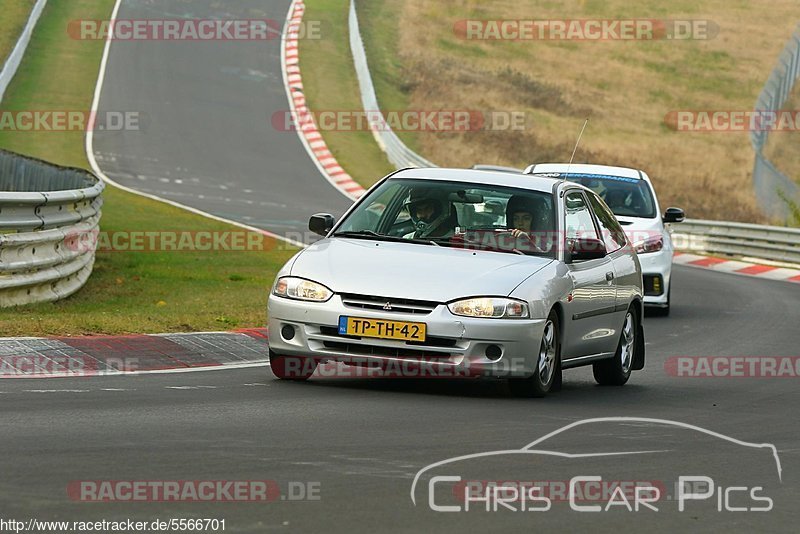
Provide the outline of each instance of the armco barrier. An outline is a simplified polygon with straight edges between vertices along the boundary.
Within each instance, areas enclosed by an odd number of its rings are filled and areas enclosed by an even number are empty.
[[[87,171],[55,166],[41,161],[0,150],[0,307],[58,300],[70,295],[82,287],[91,273],[95,256],[93,233],[97,231],[101,214],[103,182]]]
[[[673,224],[673,240],[678,250],[693,252],[705,252],[710,254],[762,259],[796,264],[800,264],[800,229],[730,222],[687,219],[683,223]]]
[[[359,28],[355,5],[355,0],[351,0],[349,11],[349,27],[350,45],[360,89],[362,104],[365,111],[379,111],[380,109],[367,62],[366,54]],[[372,127],[372,133],[381,149],[386,153],[389,160],[396,168],[415,167],[431,167],[435,165],[408,148],[391,129],[388,124],[384,123],[378,127]]]

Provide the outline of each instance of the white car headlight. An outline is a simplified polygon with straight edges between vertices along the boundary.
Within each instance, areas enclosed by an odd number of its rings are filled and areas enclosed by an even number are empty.
[[[526,302],[514,299],[495,297],[482,297],[461,300],[448,304],[448,309],[455,315],[471,317],[496,318],[529,318],[529,310]]]
[[[309,280],[288,276],[279,278],[276,282],[274,287],[272,293],[277,296],[300,300],[308,301],[323,302],[329,300],[333,294],[331,290],[323,285]]]

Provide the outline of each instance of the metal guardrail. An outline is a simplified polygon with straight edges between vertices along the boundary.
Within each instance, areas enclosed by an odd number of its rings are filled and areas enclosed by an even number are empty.
[[[0,71],[0,102],[2,101],[4,93],[14,76],[21,62],[33,32],[33,30],[48,0],[38,0],[32,9],[25,27],[14,48]]]
[[[730,222],[687,219],[683,222],[673,225],[673,241],[677,250],[751,258],[763,259],[788,263],[800,264],[800,229]]]
[[[759,203],[766,214],[786,220],[790,217],[790,209],[781,195],[800,204],[800,186],[793,180],[778,170],[776,166],[765,157],[763,150],[768,138],[769,131],[765,129],[751,131],[751,142],[756,155],[753,173],[753,184]],[[770,113],[780,110],[788,98],[800,73],[800,24],[781,54],[777,65],[770,75],[756,102],[755,112]]]
[[[351,0],[349,11],[349,27],[350,45],[360,89],[362,104],[365,111],[375,113],[380,116],[380,109],[367,62],[366,54],[358,23],[355,5],[355,0]],[[371,126],[373,135],[381,149],[386,153],[390,162],[397,168],[414,167],[434,167],[435,165],[407,147],[392,130],[386,121]]]
[[[83,286],[91,273],[94,264],[96,240],[92,238],[97,232],[101,214],[103,182],[87,171],[55,166],[41,161],[0,150],[0,307],[4,307],[57,300],[71,295]]]

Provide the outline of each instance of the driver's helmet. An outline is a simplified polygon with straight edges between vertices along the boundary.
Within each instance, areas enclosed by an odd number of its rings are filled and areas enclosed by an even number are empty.
[[[412,190],[405,204],[414,227],[414,233],[415,237],[424,237],[431,236],[450,216],[451,208],[451,204],[448,198],[448,192],[432,188],[418,188]],[[432,214],[426,219],[422,219],[419,214],[421,207],[426,207],[428,206],[432,207]]]

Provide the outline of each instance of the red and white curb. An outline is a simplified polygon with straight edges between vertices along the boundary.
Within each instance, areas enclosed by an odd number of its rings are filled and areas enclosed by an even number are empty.
[[[282,53],[282,69],[292,116],[296,118],[300,126],[297,131],[300,138],[311,158],[328,181],[341,192],[353,200],[358,199],[365,191],[338,163],[325,142],[309,110],[304,93],[299,64],[299,50],[298,43],[305,6],[303,0],[293,0],[285,26]]]
[[[748,262],[681,252],[674,252],[673,263],[676,264],[709,269],[715,271],[756,277],[766,279],[785,281],[800,283],[800,269],[772,266]]]
[[[267,329],[245,329],[230,332],[177,333],[144,335],[88,336],[38,338],[34,337],[0,338],[0,379],[17,378],[48,378],[81,377],[128,374],[133,375],[141,374],[200,371],[263,366],[268,365]]]

